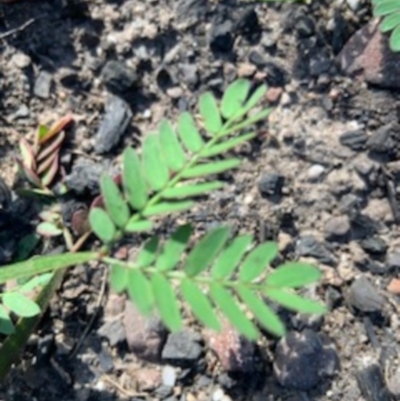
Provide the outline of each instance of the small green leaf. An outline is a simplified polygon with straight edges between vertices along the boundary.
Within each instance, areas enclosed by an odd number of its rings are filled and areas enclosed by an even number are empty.
[[[142,215],[146,217],[152,216],[172,213],[187,210],[192,208],[194,204],[192,201],[173,201],[169,202],[161,202],[153,206],[150,206],[145,209]]]
[[[101,180],[100,187],[101,185],[101,191],[107,212],[108,212],[109,216],[118,227],[124,228],[127,223],[129,219],[130,215],[129,209],[118,187],[112,178],[108,175],[104,175]]]
[[[110,283],[112,288],[116,293],[120,293],[124,291],[127,287],[128,281],[128,269],[124,266],[121,264],[116,263],[111,266],[110,279]]]
[[[256,137],[257,133],[248,133],[250,134],[245,134],[238,137],[234,137],[219,144],[217,144],[207,149],[202,152],[202,156],[207,158],[222,154],[223,154],[248,141]]]
[[[145,315],[149,315],[153,309],[154,303],[154,298],[152,288],[148,279],[144,275],[143,273],[136,269],[129,269],[128,274],[128,293],[131,299],[136,305],[141,313]]]
[[[374,9],[374,15],[378,17],[379,17],[391,14],[394,12],[400,11],[400,2],[397,0],[384,0],[380,2],[379,2]]]
[[[288,309],[298,312],[312,314],[323,314],[327,311],[325,307],[319,302],[304,298],[298,295],[291,292],[286,291],[282,289],[272,288],[266,288],[264,292],[266,296],[275,302],[283,306]]]
[[[264,301],[259,298],[250,290],[242,285],[238,289],[238,293],[243,302],[249,309],[254,315],[261,325],[268,331],[273,334],[277,336],[283,336],[286,331],[284,325],[277,315],[273,312],[271,308],[266,305]]]
[[[265,282],[266,285],[272,287],[277,287],[296,288],[301,287],[319,280],[321,276],[321,272],[314,266],[309,264],[298,262],[289,262],[284,264],[277,267],[267,278]]]
[[[221,188],[224,184],[220,182],[216,181],[212,182],[196,184],[183,185],[172,188],[165,189],[162,194],[163,198],[168,199],[180,199],[197,196],[201,196],[206,194],[211,191]]]
[[[222,137],[231,134],[231,133],[239,131],[248,127],[262,120],[266,119],[266,117],[268,117],[271,112],[270,108],[261,111],[255,114],[236,124],[231,126],[219,136]]]
[[[212,268],[212,277],[217,280],[224,279],[231,275],[249,248],[253,239],[252,235],[245,235],[236,237],[228,247],[222,251]]]
[[[244,115],[256,106],[263,97],[265,97],[267,90],[267,86],[264,84],[260,86],[250,95],[250,97],[246,102],[244,106],[241,111],[241,115]]]
[[[192,116],[187,112],[183,112],[185,113],[180,114],[178,121],[178,132],[183,143],[187,149],[193,152],[197,152],[201,150],[204,145],[204,143],[199,132],[196,127]]]
[[[141,220],[137,221],[137,216],[135,215],[130,219],[125,227],[125,232],[131,233],[136,232],[140,232],[149,231],[152,229],[153,225],[151,221],[147,220]]]
[[[223,116],[227,119],[234,117],[238,111],[242,108],[247,97],[249,92],[250,86],[250,81],[243,79],[238,79],[229,85],[224,94],[222,99],[221,106],[221,111]]]
[[[242,334],[251,340],[256,340],[259,334],[257,329],[254,325],[246,316],[239,307],[230,292],[219,284],[217,283],[211,283],[210,289],[210,293],[214,301],[217,306],[235,328]]]
[[[204,120],[204,124],[207,131],[213,134],[218,133],[222,127],[222,121],[216,100],[214,96],[210,92],[206,92],[200,96],[199,105],[199,109],[202,116]]]
[[[158,135],[154,134],[149,134],[145,137],[142,148],[143,171],[150,186],[154,191],[159,191],[168,183],[169,179],[169,173],[168,168],[164,160],[159,141]]]
[[[151,284],[156,303],[160,316],[167,327],[173,332],[180,331],[182,324],[182,318],[180,312],[179,305],[176,297],[175,292],[170,283],[161,273],[154,273],[151,278]]]
[[[248,282],[252,281],[260,276],[278,254],[278,245],[274,242],[267,242],[257,246],[243,261],[239,275],[239,280],[241,281]]]
[[[57,225],[49,222],[42,222],[38,224],[36,228],[36,232],[40,235],[46,237],[53,237],[61,235],[63,232]]]
[[[123,151],[123,169],[122,174],[124,190],[128,200],[133,209],[137,210],[141,210],[145,207],[148,198],[147,189],[147,184],[144,177],[141,164],[137,153],[132,148],[128,147]]]
[[[240,165],[241,161],[242,160],[234,158],[236,159],[230,159],[208,163],[198,165],[190,168],[186,170],[182,173],[183,178],[195,178],[209,175],[222,173],[228,170],[235,168]]]
[[[166,162],[168,166],[172,171],[176,172],[181,170],[184,166],[186,162],[186,157],[178,138],[170,122],[166,120],[162,120],[159,127],[159,132],[160,142]]]
[[[181,284],[181,290],[183,298],[191,308],[194,314],[198,320],[206,326],[216,331],[220,330],[221,326],[218,318],[211,303],[208,298],[198,286],[194,282],[187,278],[185,278]]]
[[[193,248],[187,257],[184,269],[187,275],[192,277],[197,275],[208,267],[223,248],[229,237],[230,233],[230,227],[218,227],[205,235]]]
[[[382,33],[388,32],[392,30],[397,26],[400,25],[400,12],[397,12],[392,14],[385,17],[382,21],[380,25],[380,29]]]
[[[400,26],[399,24],[392,32],[390,38],[390,46],[391,50],[395,52],[400,51]]]
[[[140,268],[148,267],[154,263],[158,254],[159,238],[155,236],[154,236],[147,240],[143,247],[139,252],[138,256],[137,257],[136,265]]]
[[[20,292],[25,293],[29,292],[33,290],[38,287],[46,285],[51,279],[53,275],[53,273],[45,273],[47,274],[42,274],[32,278],[22,285],[19,289]]]
[[[23,317],[32,317],[37,315],[41,313],[39,306],[34,302],[25,296],[20,293],[16,292],[8,292],[3,294],[3,303],[6,307],[17,315]]]
[[[116,234],[116,230],[115,226],[113,222],[109,216],[103,209],[99,208],[94,208],[90,210],[89,219],[90,225],[93,231],[103,242],[107,243],[112,242]]]
[[[191,226],[188,224],[178,227],[178,228],[166,242],[161,253],[158,257],[156,263],[156,268],[160,271],[168,271],[174,269],[178,263],[181,258],[188,243],[192,230]]]
[[[0,333],[7,335],[14,333],[15,329],[14,325],[6,309],[0,303]]]

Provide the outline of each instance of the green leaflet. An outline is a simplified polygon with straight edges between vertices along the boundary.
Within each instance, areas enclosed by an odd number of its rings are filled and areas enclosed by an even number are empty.
[[[124,228],[128,221],[130,216],[129,208],[118,187],[111,177],[107,175],[104,175],[101,180],[100,184],[101,188],[101,192],[105,205],[106,210],[113,221],[119,228]]]
[[[230,245],[223,250],[214,264],[211,272],[213,278],[217,280],[224,279],[231,275],[234,271],[246,252],[247,252],[252,242],[253,238],[251,235],[244,235],[235,238]]]
[[[116,293],[120,293],[124,291],[127,287],[128,281],[128,269],[124,266],[120,264],[116,263],[111,266],[110,279],[110,283],[112,288]]]
[[[141,313],[145,315],[149,315],[153,309],[154,303],[154,297],[152,288],[149,281],[142,272],[136,269],[128,269],[128,281],[127,285],[129,297],[135,304],[138,308]]]
[[[242,264],[239,275],[239,280],[242,281],[249,282],[254,280],[260,276],[278,254],[278,247],[276,243],[272,242],[266,242],[259,245],[247,255]]]
[[[397,26],[393,31],[390,38],[390,47],[394,52],[400,51],[400,26]]]
[[[174,269],[180,260],[188,243],[192,230],[191,226],[188,224],[178,227],[178,228],[166,242],[164,246],[162,251],[158,257],[156,263],[156,268],[160,271],[168,271]]]
[[[271,287],[275,287],[298,288],[317,281],[321,278],[321,273],[316,267],[309,264],[298,262],[289,262],[279,266],[270,274],[268,276],[265,281],[265,285]]]
[[[227,318],[230,322],[240,333],[244,335],[248,338],[252,340],[256,340],[259,334],[257,329],[254,325],[246,316],[239,307],[230,292],[219,284],[214,282],[215,283],[211,283],[210,289],[210,293],[212,298],[217,306]]]
[[[211,191],[221,188],[223,185],[223,183],[216,181],[212,182],[177,186],[175,187],[166,189],[163,193],[163,198],[168,199],[179,199],[204,195]]]
[[[245,114],[255,107],[259,102],[265,95],[267,91],[267,87],[265,84],[260,86],[250,95],[250,97],[246,102],[244,106],[241,111],[241,115]]]
[[[223,248],[230,235],[230,231],[229,227],[218,227],[205,235],[195,246],[189,254],[186,261],[184,269],[186,274],[191,277],[193,277],[197,275],[208,267]]]
[[[34,277],[29,280],[25,283],[19,288],[19,292],[26,293],[31,291],[40,286],[43,286],[47,284],[51,279],[53,274],[51,273],[46,273]]]
[[[158,253],[159,239],[159,238],[155,236],[146,241],[146,242],[143,247],[140,251],[137,257],[136,265],[140,268],[148,267],[148,266],[152,265],[155,261]]]
[[[169,179],[169,173],[167,165],[165,163],[163,155],[161,149],[158,135],[154,134],[149,134],[145,137],[142,148],[143,171],[146,176],[147,181],[151,188],[155,191],[159,191],[168,183]]]
[[[225,141],[219,144],[217,144],[207,149],[202,152],[202,156],[206,157],[210,157],[218,155],[225,153],[246,142],[256,137],[257,133],[248,133],[250,134],[245,134]]]
[[[133,216],[128,222],[126,226],[125,227],[125,232],[131,233],[136,232],[150,231],[152,229],[153,225],[151,221],[147,220],[137,220],[137,216]]]
[[[164,201],[166,202],[161,202],[152,206],[147,207],[142,214],[146,217],[152,216],[172,213],[187,210],[192,208],[194,204],[192,201],[174,201],[168,202]]]
[[[174,290],[171,285],[169,281],[160,273],[156,273],[152,275],[151,284],[156,303],[160,316],[165,324],[171,331],[175,332],[180,330],[182,325],[182,318],[180,312],[179,306]]]
[[[236,116],[236,112],[237,114],[243,106],[248,94],[250,87],[250,81],[243,79],[239,79],[230,84],[224,93],[221,103],[221,112],[223,116],[227,119],[229,119]]]
[[[56,224],[48,222],[42,222],[38,224],[36,228],[36,232],[40,235],[46,237],[52,237],[61,235],[63,232],[63,230],[59,228]]]
[[[31,317],[40,314],[40,309],[38,305],[27,297],[17,292],[5,292],[2,297],[3,303],[9,310],[13,312],[17,315],[23,317]]]
[[[176,172],[181,170],[184,166],[186,162],[186,157],[182,147],[176,134],[170,122],[164,119],[160,124],[159,128],[160,142],[166,162],[168,166],[171,170]]]
[[[284,325],[277,315],[266,305],[264,301],[257,296],[254,292],[245,287],[246,286],[241,285],[238,289],[238,294],[244,303],[254,315],[261,325],[268,331],[273,334],[277,336],[283,336],[286,331]]]
[[[188,169],[183,172],[183,178],[196,178],[200,177],[214,174],[218,174],[234,168],[240,165],[241,161],[238,159],[226,159],[228,160],[219,161],[197,165]]]
[[[320,303],[312,300],[301,297],[299,295],[283,290],[285,289],[266,288],[264,292],[267,297],[286,308],[297,312],[313,314],[322,314],[326,312],[326,308]]]
[[[148,198],[147,189],[147,184],[144,177],[140,160],[136,152],[132,148],[128,147],[123,151],[123,166],[122,175],[125,194],[132,208],[136,210],[141,210],[145,207]]]
[[[188,112],[184,112],[179,116],[178,123],[178,132],[182,141],[186,148],[192,152],[197,152],[201,150],[204,145],[204,143],[199,132],[196,127],[192,116]]]
[[[215,97],[209,92],[207,92],[200,96],[199,105],[199,109],[204,121],[204,124],[207,131],[213,134],[218,133],[222,127],[222,121],[221,117]]]
[[[272,109],[265,109],[261,111],[236,124],[229,127],[229,129],[223,131],[223,134],[221,134],[221,137],[231,134],[234,132],[247,128],[250,125],[252,125],[262,120],[266,119],[270,113]]]
[[[194,282],[187,278],[185,278],[181,284],[181,292],[184,300],[187,302],[197,319],[206,326],[214,330],[220,330],[221,326],[217,316],[211,303],[206,295],[202,291]]]
[[[376,3],[376,7],[374,9],[374,15],[378,17],[384,16],[400,10],[400,3],[396,0],[384,0]]]
[[[112,242],[116,234],[116,230],[115,226],[113,222],[109,216],[103,209],[99,208],[94,208],[90,210],[89,219],[90,225],[93,231],[103,242],[108,243]]]
[[[388,32],[392,30],[397,26],[400,25],[400,12],[396,12],[385,17],[382,21],[380,25],[380,29],[383,33]]]

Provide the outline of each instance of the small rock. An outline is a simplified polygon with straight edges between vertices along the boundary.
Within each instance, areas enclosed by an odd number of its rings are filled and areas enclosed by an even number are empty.
[[[155,369],[154,367],[142,367],[135,372],[135,379],[137,382],[140,391],[153,391],[161,387],[163,387],[162,382],[162,375],[159,369]],[[169,391],[167,397],[170,393]]]
[[[309,181],[311,182],[315,182],[319,180],[323,175],[325,171],[325,167],[319,164],[313,164],[307,171],[307,176]]]
[[[238,77],[249,77],[253,76],[256,71],[256,66],[252,65],[254,64],[246,63],[242,63],[238,65],[237,71]]]
[[[326,239],[330,241],[344,240],[348,239],[350,233],[351,227],[349,218],[345,215],[341,216],[335,216],[329,219],[325,224],[324,231]]]
[[[332,60],[326,55],[322,53],[319,52],[314,55],[311,58],[309,62],[309,69],[310,75],[314,77],[318,77],[320,75],[328,72],[332,64]]]
[[[165,328],[162,324],[159,318],[155,317],[145,318],[138,310],[131,301],[127,301],[126,304],[123,322],[125,327],[127,344],[131,352],[135,353],[139,358],[150,361],[159,361],[161,350],[166,338],[167,332]]]
[[[126,338],[125,330],[123,325],[120,319],[114,319],[105,322],[98,330],[98,334],[103,337],[107,338],[111,346],[114,346],[121,342],[123,342]]]
[[[396,252],[392,252],[387,255],[387,265],[390,267],[388,268],[399,269],[400,267],[400,252],[398,252],[394,251]]]
[[[360,244],[363,249],[370,254],[375,255],[381,255],[386,253],[388,246],[384,240],[378,237],[370,237],[360,241]]]
[[[336,257],[327,248],[323,243],[317,241],[313,236],[309,235],[305,235],[300,237],[296,243],[296,255],[301,256],[312,257],[327,265],[336,265],[337,261]]]
[[[367,142],[367,146],[369,150],[376,152],[383,153],[388,153],[388,154],[392,153],[395,147],[395,143],[391,136],[393,128],[393,124],[388,124],[378,128],[370,137]]]
[[[224,391],[220,388],[219,388],[215,390],[212,395],[212,401],[221,401],[224,395]]]
[[[390,282],[387,287],[387,291],[393,294],[397,294],[396,295],[400,294],[400,279],[394,278],[390,281]]]
[[[336,350],[331,342],[328,338],[311,330],[307,329],[300,333],[290,332],[278,342],[275,353],[275,358],[273,368],[275,376],[281,386],[289,389],[301,391],[307,391],[315,387],[323,378],[334,375],[339,369],[339,359]]]
[[[98,358],[100,366],[103,372],[106,373],[110,372],[113,370],[114,366],[112,357],[109,352],[104,349],[103,348],[99,354],[98,353]]]
[[[155,390],[155,394],[157,397],[157,399],[161,399],[161,400],[165,399],[173,394],[173,388],[169,386],[162,385]]]
[[[195,64],[184,64],[179,67],[179,69],[181,77],[181,81],[182,81],[187,84],[190,88],[195,88],[198,83],[199,79],[198,66]]]
[[[368,137],[364,130],[356,130],[354,131],[350,131],[346,132],[339,137],[339,139],[340,143],[344,146],[346,146],[355,151],[360,151],[366,148],[367,140],[368,142]]]
[[[363,213],[367,216],[374,221],[381,223],[383,222],[388,223],[393,223],[393,215],[391,207],[388,200],[385,196],[384,198],[373,198],[368,200],[367,206],[363,209]],[[373,234],[373,232],[370,233]]]
[[[270,103],[274,103],[278,102],[280,98],[283,91],[284,90],[280,87],[269,87],[266,94],[266,98]]]
[[[364,362],[366,366],[361,368],[356,374],[357,383],[361,391],[362,395],[366,401],[391,401],[391,398],[387,388],[386,387],[381,369],[377,362],[372,362],[368,360]]]
[[[360,0],[346,0],[346,2],[350,8],[354,11],[357,11],[362,3]]]
[[[233,23],[229,20],[219,21],[219,18],[215,18],[212,23],[209,38],[210,47],[213,52],[221,52],[226,53],[231,51],[234,42],[233,29],[234,28]]]
[[[183,91],[179,86],[175,86],[175,87],[168,88],[166,92],[167,92],[167,95],[173,99],[178,99],[182,97],[183,95]]]
[[[314,19],[310,16],[302,14],[297,17],[295,23],[295,27],[296,31],[300,37],[309,37],[314,34],[315,30],[315,23]]]
[[[348,301],[350,304],[352,306],[363,312],[377,312],[381,310],[383,306],[384,302],[383,297],[379,294],[375,288],[368,279],[363,276],[353,281],[352,285],[350,287],[348,297]]]
[[[285,182],[285,177],[281,175],[274,173],[263,173],[258,183],[258,188],[261,194],[265,196],[280,195]]]
[[[16,119],[21,119],[29,117],[30,113],[30,111],[28,107],[24,104],[22,104],[22,106],[21,104],[15,113],[14,112],[13,118]]]
[[[50,93],[52,84],[52,76],[49,72],[43,71],[41,71],[37,77],[34,84],[34,88],[33,91],[35,96],[42,99],[47,99],[50,97]]]
[[[263,54],[259,51],[254,49],[254,50],[251,51],[249,55],[249,62],[256,66],[257,67],[262,69],[263,67],[267,65],[267,61]]]
[[[241,336],[228,322],[224,320],[222,329],[220,332],[216,332],[209,330],[205,330],[206,341],[209,347],[217,356],[224,370],[228,372],[235,372],[248,373],[254,371],[254,364],[255,344]]]
[[[112,96],[107,103],[105,109],[106,113],[96,134],[96,140],[94,148],[96,154],[101,154],[109,152],[113,147],[117,145],[128,126],[132,117],[132,111],[126,102],[120,98]]]
[[[14,54],[11,59],[11,63],[18,68],[23,69],[27,67],[31,64],[31,58],[27,55],[23,53],[18,52]]]
[[[138,79],[136,74],[134,70],[123,63],[119,61],[115,60],[111,60],[106,63],[101,72],[101,78],[105,86],[110,90],[118,93],[122,93],[127,91],[131,89],[137,83]]]
[[[390,377],[387,383],[387,387],[392,396],[397,400],[399,400],[400,398],[400,369],[398,368],[394,374]]]
[[[162,384],[165,386],[174,387],[176,382],[176,373],[175,368],[171,367],[173,366],[165,365],[162,371]]]
[[[178,365],[189,363],[193,363],[195,361],[199,359],[202,353],[202,348],[199,343],[199,336],[193,332],[189,331],[184,331],[176,333],[170,333],[164,346],[161,355],[163,360]]]

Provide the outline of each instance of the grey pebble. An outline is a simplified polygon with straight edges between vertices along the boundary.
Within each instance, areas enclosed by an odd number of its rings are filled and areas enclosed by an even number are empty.
[[[356,373],[357,383],[365,400],[368,401],[392,401],[388,390],[385,384],[381,368],[377,362],[372,363],[368,360],[365,367],[363,367]]]
[[[352,130],[354,131],[350,131],[346,132],[340,136],[339,140],[342,145],[348,147],[353,150],[355,151],[359,151],[365,149],[367,141],[368,141],[368,137],[364,130]]]
[[[199,343],[200,337],[194,333],[190,331],[183,331],[176,333],[170,333],[162,351],[162,359],[171,363],[172,364],[179,364],[196,361],[200,358],[202,352],[202,348]]]
[[[122,342],[126,339],[125,329],[120,319],[114,319],[116,320],[111,320],[104,323],[97,331],[100,336],[107,338],[111,346],[114,346],[121,342]]]
[[[162,382],[164,386],[174,387],[176,382],[177,377],[176,374],[176,369],[171,366],[167,365],[163,367],[162,374]]]
[[[313,236],[309,235],[304,235],[299,238],[296,243],[296,254],[299,256],[306,256],[313,257],[323,263],[330,265],[336,265],[337,260],[334,254],[327,248],[325,244],[316,240]]]
[[[384,240],[378,237],[370,237],[360,241],[360,244],[363,249],[370,254],[375,255],[380,255],[385,254],[388,247],[388,246]]]
[[[107,103],[105,109],[106,113],[96,135],[94,149],[96,154],[103,154],[110,151],[117,145],[128,126],[132,117],[132,112],[129,106],[125,101],[118,97],[112,96]]]
[[[362,277],[355,279],[351,285],[349,290],[348,299],[349,304],[354,307],[363,312],[376,312],[381,311],[384,303],[384,299],[378,292],[368,279],[363,276]]]
[[[325,224],[324,230],[325,238],[328,240],[336,241],[347,240],[349,236],[351,228],[350,221],[347,215],[343,215],[341,216],[335,216],[329,219]]]
[[[48,99],[50,96],[51,89],[52,83],[52,76],[49,72],[45,71],[40,71],[35,81],[33,91],[35,96],[42,99]]]
[[[138,79],[135,71],[122,62],[115,60],[111,60],[106,63],[101,72],[101,78],[105,86],[110,90],[119,93],[125,92],[133,87],[137,83]]]
[[[281,175],[274,173],[264,173],[261,177],[258,182],[258,188],[261,194],[265,196],[280,195],[285,182],[285,178]]]

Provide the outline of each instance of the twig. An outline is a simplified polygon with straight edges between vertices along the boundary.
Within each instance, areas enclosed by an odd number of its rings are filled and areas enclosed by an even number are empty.
[[[106,376],[102,376],[101,379],[107,382],[114,387],[120,392],[124,395],[130,397],[148,397],[148,394],[146,393],[140,393],[127,390],[121,386],[121,385],[110,378],[111,377]]]
[[[4,39],[9,36],[11,36],[14,34],[22,31],[32,24],[37,21],[37,18],[32,18],[30,19],[18,27],[5,32],[1,34],[0,35],[0,39]]]
[[[84,331],[80,337],[74,348],[69,356],[71,359],[75,357],[79,351],[82,344],[86,338],[94,323],[97,317],[100,310],[101,305],[103,301],[106,290],[107,278],[108,274],[107,273],[107,269],[104,269],[104,273],[103,275],[102,282],[95,309],[90,319],[90,320],[86,326]]]

